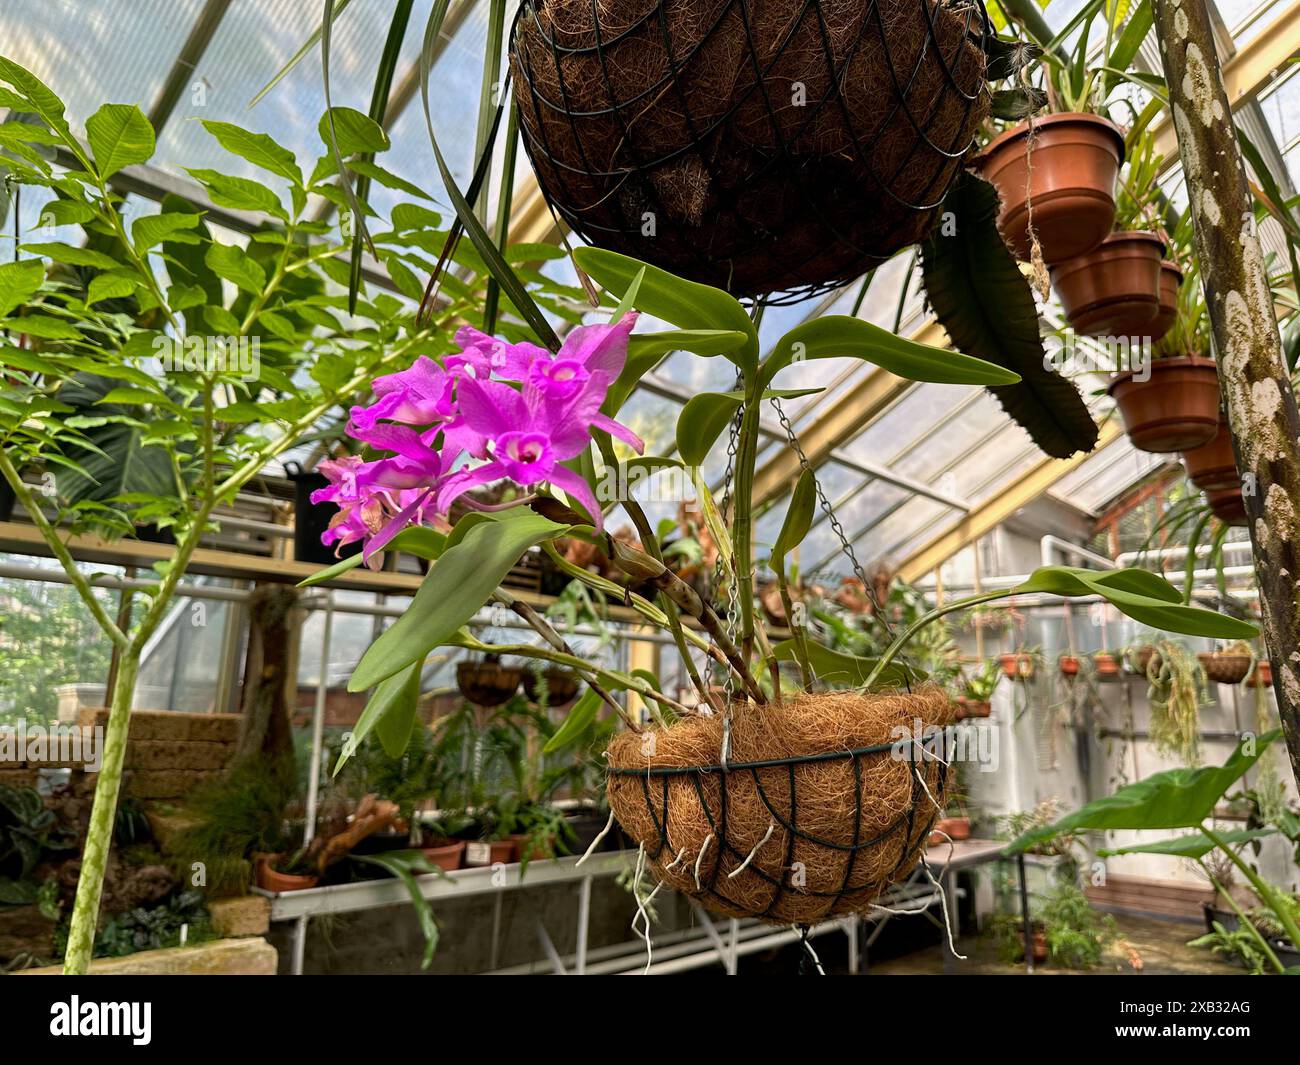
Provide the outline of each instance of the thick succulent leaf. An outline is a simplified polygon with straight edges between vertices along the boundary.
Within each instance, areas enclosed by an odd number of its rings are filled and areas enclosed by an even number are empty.
[[[1019,382],[989,388],[1009,414],[1046,454],[1060,458],[1095,448],[1099,432],[1076,385],[1046,365],[1038,315],[1031,288],[997,230],[998,196],[993,186],[967,171],[956,183],[944,204],[955,216],[955,227],[939,226],[921,247],[924,286],[933,312],[957,349],[1016,372]]]

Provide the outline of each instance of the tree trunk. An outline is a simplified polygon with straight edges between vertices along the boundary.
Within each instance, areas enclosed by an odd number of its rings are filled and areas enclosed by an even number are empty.
[[[1295,775],[1300,781],[1300,549],[1297,545],[1297,508],[1300,504],[1300,416],[1283,360],[1278,326],[1253,212],[1252,197],[1223,80],[1205,0],[1154,0],[1155,23],[1194,223],[1196,248],[1214,337],[1220,380],[1230,425],[1256,563],[1265,640],[1273,670],[1278,707]]]
[[[249,639],[241,704],[242,719],[239,739],[232,765],[250,757],[264,759],[266,764],[293,773],[293,745],[291,729],[291,692],[296,692],[296,676],[292,676],[295,657],[292,652],[296,628],[295,610],[298,600],[298,591],[285,585],[273,584],[256,587],[248,599]]]

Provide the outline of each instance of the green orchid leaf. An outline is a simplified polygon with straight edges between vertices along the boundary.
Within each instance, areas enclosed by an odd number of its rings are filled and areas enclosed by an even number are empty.
[[[806,648],[810,664],[817,678],[823,682],[839,688],[862,687],[877,665],[877,660],[830,649],[820,644],[808,642]],[[893,689],[924,680],[927,674],[897,662],[891,662],[872,685],[872,690]],[[778,661],[798,661],[797,653],[799,649],[796,639],[792,638],[773,645],[773,652]]]
[[[776,573],[784,574],[784,558],[801,543],[811,528],[818,500],[815,475],[810,468],[804,468],[792,493],[789,508],[771,552],[770,564]]]

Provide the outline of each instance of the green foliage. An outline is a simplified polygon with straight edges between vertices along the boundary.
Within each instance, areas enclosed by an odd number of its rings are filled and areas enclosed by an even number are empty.
[[[1154,644],[1155,649],[1148,663],[1148,700],[1151,712],[1150,737],[1157,749],[1178,756],[1187,766],[1199,763],[1200,708],[1209,703],[1204,669],[1195,655],[1180,641],[1161,639]]]
[[[1188,942],[1188,946],[1208,948],[1215,954],[1236,960],[1253,975],[1262,975],[1273,970],[1269,959],[1257,937],[1240,925],[1230,931],[1219,921],[1213,921],[1211,931]]]
[[[37,885],[29,879],[39,863],[48,857],[71,849],[75,843],[73,833],[60,823],[55,813],[47,808],[41,795],[34,789],[0,784],[0,905],[33,902]]]
[[[137,952],[180,946],[181,930],[185,926],[187,945],[216,938],[202,893],[192,890],[173,894],[166,900],[150,907],[139,907],[126,913],[110,917],[95,937],[94,957],[123,957]],[[55,930],[55,946],[58,957],[64,954],[68,929],[65,923]]]
[[[1119,937],[1114,918],[1093,908],[1082,891],[1074,884],[1059,884],[1044,901],[1041,910],[1041,919],[1045,922],[1050,961],[1054,964],[1070,969],[1090,969],[1100,964],[1106,951]]]

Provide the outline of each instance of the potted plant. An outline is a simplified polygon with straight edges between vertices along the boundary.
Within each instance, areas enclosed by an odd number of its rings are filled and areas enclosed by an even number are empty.
[[[1092,656],[1093,669],[1098,680],[1105,681],[1117,680],[1121,677],[1120,658],[1116,653],[1108,651],[1097,651]]]
[[[988,718],[991,714],[991,699],[1002,673],[1001,665],[997,660],[988,659],[982,665],[978,673],[968,677],[963,674],[963,695],[958,699],[960,716],[975,718]]]
[[[1205,684],[1205,672],[1197,659],[1180,640],[1159,639],[1147,665],[1148,698],[1151,714],[1149,727],[1151,739],[1156,748],[1178,756],[1186,765],[1196,765],[1199,757],[1200,710],[1208,701]]]
[[[300,848],[291,855],[277,854],[258,855],[255,868],[257,886],[269,892],[278,893],[309,889],[317,886],[320,880],[320,873],[304,849]]]
[[[1079,657],[1072,653],[1064,653],[1058,657],[1059,668],[1062,675],[1068,677],[1074,677],[1079,673],[1081,661]]]
[[[1014,255],[1024,261],[1035,260],[1034,245],[1040,246],[1041,261],[1049,266],[1093,252],[1112,231],[1116,215],[1115,186],[1125,155],[1125,135],[1105,114],[1111,90],[1133,57],[1127,41],[1122,39],[1112,50],[1108,36],[1105,62],[1097,68],[1088,67],[1089,31],[1099,9],[1093,5],[1071,21],[1070,28],[1083,27],[1074,38],[1074,55],[1061,52],[1057,40],[1041,40],[1041,89],[1023,80],[1008,99],[1021,101],[1020,118],[1046,104],[1050,113],[1042,117],[1029,117],[994,138],[975,161],[980,174],[997,187],[1002,204],[998,225]]]
[[[1034,676],[1037,664],[1042,657],[1036,649],[1026,649],[1000,655],[998,661],[1004,675],[1013,680],[1020,681],[1027,681]]]
[[[579,693],[581,681],[577,673],[573,670],[555,667],[543,668],[524,668],[522,675],[522,685],[524,693],[531,702],[549,707],[564,707],[573,701]]]
[[[488,708],[499,706],[511,699],[518,690],[523,680],[523,669],[503,665],[499,655],[488,653],[480,661],[467,661],[459,663],[456,670],[457,686],[467,700],[477,706]]]
[[[1008,379],[990,364],[888,338],[862,319],[830,316],[796,327],[761,357],[755,323],[733,297],[606,250],[586,246],[575,253],[583,270],[620,302],[610,319],[572,330],[561,343],[541,318],[533,325],[546,347],[512,344],[464,331],[460,355],[496,349],[500,364],[520,362],[502,381],[487,372],[455,378],[453,402],[470,429],[492,439],[487,462],[428,481],[425,497],[437,513],[467,489],[509,476],[527,490],[511,508],[460,519],[428,575],[414,606],[370,646],[352,674],[352,690],[377,688],[365,726],[405,721],[406,702],[399,698],[432,649],[448,643],[474,653],[529,658],[578,670],[590,690],[626,726],[604,746],[608,801],[620,824],[645,852],[640,871],[727,914],[804,924],[870,904],[869,884],[847,896],[872,863],[847,877],[836,860],[833,885],[772,899],[771,885],[787,877],[789,848],[802,830],[787,815],[795,801],[799,825],[819,824],[818,838],[851,841],[862,831],[860,790],[883,786],[886,722],[918,720],[923,728],[940,728],[952,720],[951,700],[940,688],[924,686],[904,652],[916,637],[948,614],[999,599],[1041,592],[1093,596],[1175,628],[1192,624],[1228,638],[1256,634],[1254,627],[1216,613],[1183,606],[1168,584],[1151,573],[1047,567],[1022,585],[917,609],[917,619],[886,634],[884,651],[872,660],[826,647],[790,609],[791,636],[773,639],[755,602],[753,487],[762,397],[792,360],[862,350],[887,342],[892,372],[986,383]],[[638,548],[609,535],[596,488],[566,463],[584,453],[612,472],[622,465],[614,440],[635,451],[640,443],[617,418],[628,381],[633,311],[652,314],[677,327],[671,343],[719,351],[740,369],[740,389],[692,396],[677,427],[678,459],[690,469],[701,465],[736,417],[734,492],[727,514],[716,522],[725,581],[734,586],[737,613],[734,628],[662,561],[658,537],[635,499],[619,501],[636,527]],[[626,604],[680,647],[699,701],[692,707],[662,690],[651,675],[628,673],[581,657],[543,620],[516,609],[535,632],[534,643],[489,644],[464,628],[486,601],[517,605],[500,581],[524,549],[563,536],[594,537],[621,572],[656,593],[656,600],[630,594]],[[914,864],[947,797],[948,775],[931,759],[914,765],[925,786],[872,799],[873,816],[906,834],[905,859],[891,863],[898,876]],[[787,561],[809,531],[818,501],[815,473],[806,469],[797,479],[769,559],[779,585],[788,589]],[[564,403],[547,402],[555,359],[589,368]],[[723,787],[728,810],[725,827],[699,799],[703,787]],[[778,773],[788,799],[772,799],[781,818],[773,819],[759,794]],[[471,210],[459,210],[480,251],[493,245]],[[638,720],[613,696],[616,689],[634,692],[645,715]],[[606,593],[609,582],[575,567],[571,575]],[[545,787],[514,789],[522,800],[546,801]],[[719,773],[720,766],[760,762],[755,773]],[[441,421],[418,426],[434,442],[446,431]],[[818,841],[797,837],[812,848],[808,868],[820,868]],[[563,489],[569,509],[560,509],[548,489]],[[560,729],[577,719],[581,698]],[[514,286],[508,271],[499,269],[501,284]]]
[[[1247,686],[1254,688],[1271,687],[1273,682],[1270,659],[1263,657],[1256,662],[1255,667],[1247,677],[1245,682]]]
[[[1249,673],[1254,656],[1249,644],[1242,641],[1236,641],[1226,647],[1217,649],[1211,652],[1200,652],[1197,656],[1208,680],[1216,683],[1233,685],[1242,683]]]

